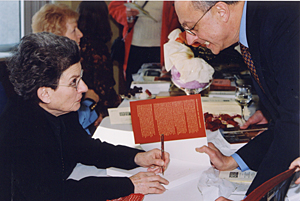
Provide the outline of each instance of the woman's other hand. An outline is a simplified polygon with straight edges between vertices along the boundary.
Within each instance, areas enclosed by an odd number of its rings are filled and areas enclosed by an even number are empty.
[[[152,172],[141,172],[139,173],[134,175],[130,177],[131,180],[134,186],[134,193],[151,194],[159,194],[163,193],[166,189],[165,188],[162,184],[168,185],[166,184],[170,183],[165,179],[158,175]]]

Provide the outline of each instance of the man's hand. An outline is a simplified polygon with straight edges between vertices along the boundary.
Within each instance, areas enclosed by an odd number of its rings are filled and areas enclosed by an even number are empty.
[[[300,157],[299,157],[293,161],[290,166],[289,169],[293,169],[293,168],[297,167],[296,170],[296,172],[300,171]],[[295,184],[300,184],[300,176],[295,182]]]
[[[161,167],[163,167],[165,171],[170,161],[169,153],[168,152],[164,152],[164,156],[165,160],[164,162],[161,158],[161,150],[157,149],[154,149],[146,152],[141,152],[136,155],[134,160],[137,165],[144,167],[148,167],[148,171],[154,172],[157,173],[161,172]]]
[[[238,167],[238,165],[234,159],[230,156],[226,156],[221,153],[212,143],[208,143],[208,146],[203,146],[199,148],[196,148],[196,151],[201,153],[205,153],[209,155],[211,163],[213,167],[219,170],[224,171],[232,170]]]
[[[163,193],[166,189],[165,188],[162,184],[163,184],[167,185],[169,182],[167,180],[152,172],[141,172],[137,174],[130,177],[131,180],[134,185],[134,193],[138,193],[147,194],[151,193],[152,194],[159,194]]]
[[[249,127],[250,125],[255,124],[267,124],[268,122],[268,120],[264,117],[263,113],[259,110],[258,110],[247,120],[248,121],[239,128],[244,129],[245,129]]]

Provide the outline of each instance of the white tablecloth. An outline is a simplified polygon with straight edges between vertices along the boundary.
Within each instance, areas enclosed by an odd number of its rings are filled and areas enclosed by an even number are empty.
[[[132,128],[131,124],[116,124],[114,125],[110,124],[110,120],[109,117],[104,118],[94,134],[93,138],[99,138],[103,141],[107,141],[116,144],[124,144],[135,147],[140,148],[139,145],[135,145],[133,137]],[[143,201],[181,201],[185,200],[190,201],[200,201],[204,200],[202,195],[197,187],[198,182],[201,176],[199,173],[199,176],[192,180],[177,187],[168,190],[162,194],[157,195],[157,194],[146,195]],[[225,141],[219,132],[213,132],[207,131],[207,141],[212,142],[220,149],[222,153],[226,155],[230,155],[243,145],[232,147]],[[69,178],[80,179],[87,176],[106,176],[106,170],[98,169],[93,166],[87,166],[80,164],[78,164]],[[288,199],[285,201],[300,201],[300,185],[294,185],[288,192]],[[232,194],[228,199],[237,200],[242,200],[245,195],[236,195]],[[129,107],[129,101],[123,101],[119,107]],[[206,193],[212,193],[216,197],[218,196],[218,192],[212,191]]]

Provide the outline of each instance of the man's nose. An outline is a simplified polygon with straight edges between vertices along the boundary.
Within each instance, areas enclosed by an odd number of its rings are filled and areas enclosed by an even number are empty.
[[[199,39],[197,35],[193,35],[188,33],[186,35],[186,40],[188,45],[193,45],[191,44],[195,43],[196,40]]]

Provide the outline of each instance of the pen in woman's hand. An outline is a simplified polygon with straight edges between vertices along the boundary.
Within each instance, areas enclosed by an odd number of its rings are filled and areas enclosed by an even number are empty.
[[[164,150],[164,134],[161,134],[161,158],[164,162],[165,161]],[[164,168],[162,165],[161,169],[162,167],[162,173],[164,176]]]

